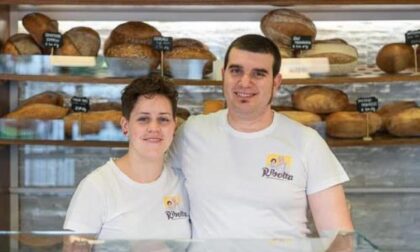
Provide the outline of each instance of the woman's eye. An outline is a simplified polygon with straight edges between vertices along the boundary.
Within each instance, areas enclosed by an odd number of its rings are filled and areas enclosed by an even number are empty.
[[[149,121],[151,119],[147,117],[140,117],[136,120],[139,121],[141,123],[145,123]]]
[[[165,117],[160,117],[162,118],[158,118],[158,121],[161,123],[166,123],[170,122],[170,119]]]

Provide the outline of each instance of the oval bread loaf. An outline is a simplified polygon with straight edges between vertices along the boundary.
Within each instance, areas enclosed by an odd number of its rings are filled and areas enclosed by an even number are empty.
[[[320,86],[306,86],[296,89],[292,96],[292,102],[294,107],[299,110],[308,111],[314,113],[318,113],[323,114],[335,112],[343,110],[347,106],[349,102],[347,95],[343,91],[326,87]]]
[[[74,27],[68,31],[63,34],[63,44],[58,50],[58,55],[79,56],[97,56],[100,46],[100,37],[98,33],[94,30],[88,27]]]
[[[58,31],[58,22],[41,13],[32,13],[25,15],[22,20],[22,23],[25,28],[30,34],[38,45],[42,48],[44,48],[43,41],[43,34],[46,32],[52,32],[57,33]]]
[[[390,117],[386,124],[387,131],[393,135],[403,137],[416,136],[420,136],[420,107],[413,107],[404,110]]]
[[[309,126],[313,125],[322,121],[321,117],[318,115],[314,113],[303,111],[281,111],[278,113],[280,113],[286,116],[291,119],[296,121],[307,126]]]
[[[33,104],[22,107],[6,115],[5,118],[16,119],[38,119],[42,120],[57,119],[63,118],[68,112],[68,108],[63,107],[50,104],[46,104],[36,103],[38,104]]]
[[[110,36],[106,42],[104,48],[105,52],[111,45],[126,44],[142,44],[151,45],[152,41],[152,37],[157,36],[161,36],[161,33],[153,26],[143,22],[139,21],[129,21],[119,25],[115,28],[111,32]]]
[[[78,113],[72,113],[64,117],[65,132],[68,136],[72,135],[72,131],[73,123],[79,123],[79,132],[82,134],[89,134],[98,133],[101,129],[103,122],[109,121],[113,123],[117,128],[120,124],[120,122],[122,115],[122,111],[109,110],[107,111],[96,111],[84,113],[76,112]]]
[[[314,24],[311,19],[300,13],[296,11],[289,9],[277,9],[269,12],[262,18],[260,26],[262,31],[266,37],[287,46],[291,46],[291,37],[295,35],[306,36],[311,36],[314,40],[317,32]]]
[[[31,55],[42,54],[41,48],[39,47],[35,41],[29,34],[24,34],[18,33],[13,35],[4,43],[3,50],[2,50],[4,54],[10,54],[14,56],[23,55]]]
[[[329,136],[340,138],[359,138],[363,137],[367,135],[367,122],[365,113],[353,112],[337,112],[329,115],[326,119],[326,129]],[[369,122],[368,126],[369,130],[369,134],[373,134],[378,131],[381,127],[382,123],[381,117],[375,113],[369,112]]]

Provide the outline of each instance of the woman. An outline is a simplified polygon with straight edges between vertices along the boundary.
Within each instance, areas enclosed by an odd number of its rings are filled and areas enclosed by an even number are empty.
[[[128,136],[129,142],[128,152],[119,159],[111,159],[104,165],[96,169],[81,181],[71,201],[63,228],[80,233],[97,233],[99,239],[167,239],[190,238],[190,231],[188,201],[183,185],[182,179],[178,177],[174,170],[164,162],[165,153],[172,142],[176,123],[177,92],[173,85],[165,79],[154,76],[139,78],[135,80],[123,90],[122,99],[122,113],[121,126],[124,133]]]

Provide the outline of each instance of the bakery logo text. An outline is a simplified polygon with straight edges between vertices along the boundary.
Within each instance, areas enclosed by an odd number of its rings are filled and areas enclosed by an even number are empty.
[[[180,195],[166,195],[168,196],[164,196],[163,201],[164,206],[166,210],[165,213],[169,221],[170,220],[175,220],[189,218],[189,217],[188,213],[179,208],[183,207],[182,206],[182,199]]]
[[[292,158],[291,156],[276,154],[269,154],[266,159],[266,162],[265,167],[262,168],[262,177],[273,179],[284,180],[293,180],[293,176],[290,171],[292,162]]]

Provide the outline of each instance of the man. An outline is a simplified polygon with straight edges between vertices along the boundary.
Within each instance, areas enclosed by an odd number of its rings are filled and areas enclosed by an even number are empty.
[[[315,131],[271,110],[271,99],[280,86],[282,78],[279,71],[281,61],[279,51],[272,41],[259,35],[245,35],[236,39],[227,49],[223,71],[223,89],[228,109],[211,114],[191,117],[179,130],[170,154],[175,167],[182,169],[185,176],[185,184],[190,197],[191,217],[193,228],[193,238],[273,238],[286,236],[303,236],[308,233],[306,213],[308,202],[319,233],[336,230],[354,230],[347,208],[342,183],[348,180],[347,175],[324,141]],[[286,169],[281,171],[270,165],[273,158],[285,161]]]

